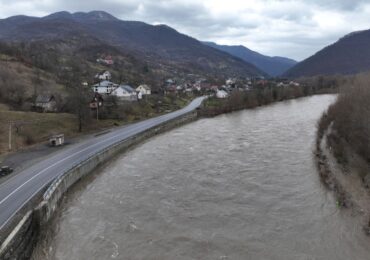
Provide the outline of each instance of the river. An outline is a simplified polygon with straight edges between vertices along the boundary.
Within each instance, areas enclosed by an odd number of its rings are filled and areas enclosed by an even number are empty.
[[[34,259],[214,259],[370,259],[370,239],[363,234],[361,225],[354,220],[350,210],[338,209],[332,193],[326,190],[320,182],[313,158],[313,152],[317,119],[336,97],[329,95],[321,95],[278,103],[264,107],[237,112],[208,119],[203,119],[153,138],[97,170],[90,178],[79,183],[65,198],[60,211],[48,230],[47,238],[38,245]]]

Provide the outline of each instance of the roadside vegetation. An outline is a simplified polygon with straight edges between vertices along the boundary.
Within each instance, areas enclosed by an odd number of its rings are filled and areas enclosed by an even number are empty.
[[[37,143],[47,142],[49,137],[54,134],[58,134],[62,133],[69,138],[84,134],[96,132],[105,129],[123,125],[155,116],[182,108],[191,101],[190,97],[175,98],[165,97],[152,97],[135,104],[117,105],[108,109],[103,110],[99,116],[99,120],[96,120],[95,114],[89,114],[89,117],[84,119],[82,131],[79,131],[78,115],[70,113],[41,113],[26,111],[15,111],[11,109],[6,104],[0,103],[0,137],[0,154],[9,151],[9,125],[12,124],[12,152]]]
[[[18,111],[11,111],[5,104],[0,104],[0,132],[2,133],[0,136],[0,153],[8,152],[9,146],[9,128],[12,123],[12,141],[11,139],[12,150],[18,150],[33,144],[48,141],[49,135],[63,133],[70,138],[78,135],[78,130],[76,127],[76,119],[75,115],[66,113],[42,113]],[[85,133],[109,127],[113,127],[116,122],[112,120],[106,121],[101,120],[101,121],[92,123],[87,126],[84,132]]]

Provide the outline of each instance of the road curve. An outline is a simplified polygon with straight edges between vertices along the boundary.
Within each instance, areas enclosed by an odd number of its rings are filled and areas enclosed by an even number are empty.
[[[65,149],[34,165],[29,168],[24,170],[0,185],[0,230],[3,229],[16,213],[39,192],[48,185],[52,181],[66,171],[97,153],[116,143],[120,142],[146,130],[168,121],[176,118],[194,110],[200,106],[205,97],[200,97],[193,100],[189,105],[182,109],[160,116],[119,128],[113,130],[107,134],[100,136],[90,138],[82,142]]]

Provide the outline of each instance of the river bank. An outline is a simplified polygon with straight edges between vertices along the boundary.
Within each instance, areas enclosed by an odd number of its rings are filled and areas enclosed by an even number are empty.
[[[359,217],[363,226],[364,231],[370,235],[370,195],[368,179],[366,177],[370,169],[370,165],[347,144],[344,140],[339,137],[333,128],[333,121],[331,121],[325,112],[319,121],[316,140],[315,153],[315,158],[317,167],[321,180],[328,189],[334,192],[337,200],[336,204],[341,208],[349,209],[353,215]]]
[[[338,204],[347,206],[351,209],[362,215],[362,223],[366,233],[370,234],[370,161],[370,141],[369,136],[370,126],[369,122],[370,112],[369,100],[370,96],[370,92],[368,87],[369,75],[365,73],[356,75],[348,86],[342,88],[336,100],[321,117],[318,123],[316,146],[317,162],[320,175],[328,187],[334,191],[338,199]]]

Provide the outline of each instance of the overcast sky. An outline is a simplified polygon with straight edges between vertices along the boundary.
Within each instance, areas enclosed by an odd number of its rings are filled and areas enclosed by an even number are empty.
[[[334,42],[344,35],[353,31],[366,29],[370,29],[370,0],[243,0],[115,0],[0,0],[0,18],[5,18],[13,15],[24,14],[34,16],[42,16],[55,12],[64,10],[72,12],[81,11],[101,10],[106,11],[123,20],[138,20],[153,24],[163,23],[200,40],[213,41],[221,44],[242,45],[267,55],[276,56],[284,56],[300,60],[304,59],[326,46]]]

